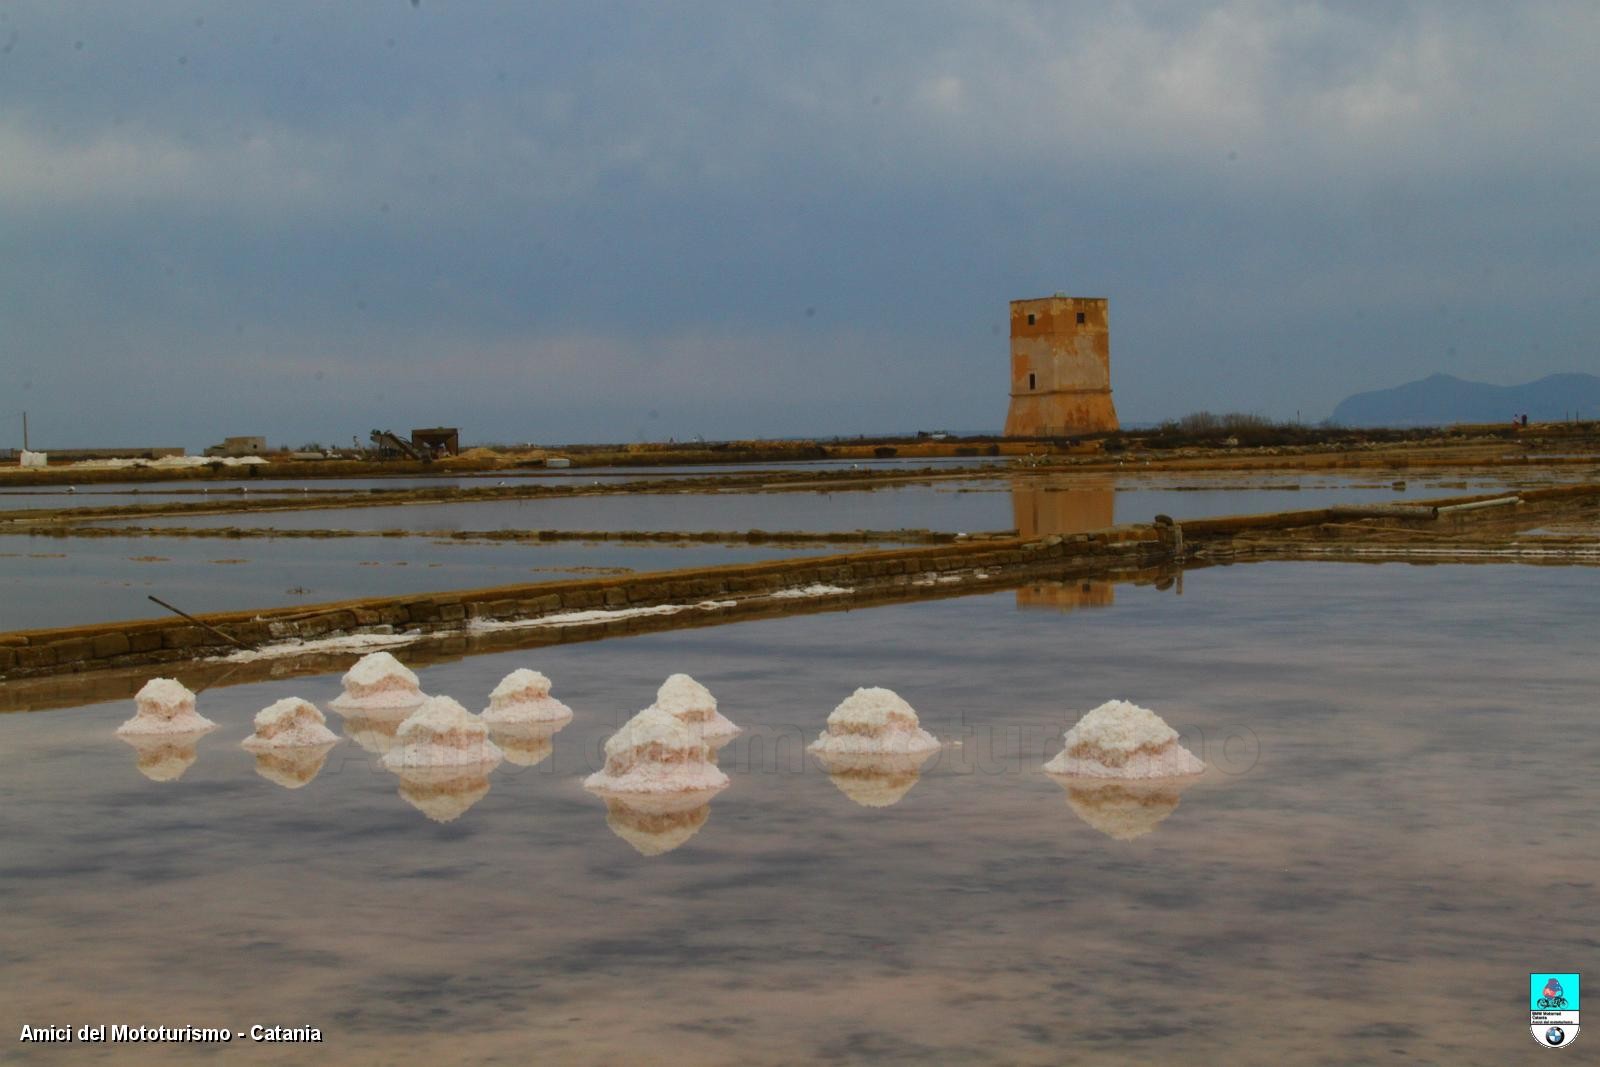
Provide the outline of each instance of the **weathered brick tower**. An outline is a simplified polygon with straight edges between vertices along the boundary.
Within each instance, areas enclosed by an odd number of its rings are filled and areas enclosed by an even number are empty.
[[[1104,298],[1077,298],[1061,295],[1010,302],[1011,376],[1010,406],[1004,432],[1007,437],[1067,436],[1114,431],[1119,428],[1110,386],[1108,301]]]

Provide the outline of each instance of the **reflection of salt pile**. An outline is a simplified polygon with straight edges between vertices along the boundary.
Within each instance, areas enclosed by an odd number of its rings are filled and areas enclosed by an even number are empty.
[[[344,716],[343,733],[368,752],[381,756],[389,752],[396,743],[396,734],[400,725],[412,714],[414,708],[399,708],[395,709],[377,709],[359,712],[341,712]],[[331,705],[338,711],[337,705]]]
[[[1100,778],[1139,779],[1165,778],[1197,774],[1205,770],[1202,762],[1177,743],[1178,734],[1153,712],[1126,701],[1113,700],[1093,709],[1065,733],[1065,749],[1044,767],[1053,774]]]
[[[585,787],[601,793],[650,794],[685,794],[701,791],[713,793],[727,786],[728,777],[709,761],[709,748],[698,733],[672,715],[655,706],[640,711],[612,736],[605,745],[606,767],[585,779]]]
[[[259,750],[254,753],[256,773],[269,781],[288,789],[300,788],[314,779],[321,770],[335,743],[330,742],[314,746],[302,746]]]
[[[173,679],[153,678],[144,685],[136,695],[136,714],[119,726],[116,732],[120,735],[172,734],[203,733],[216,727],[215,723],[198,714],[195,707],[195,694]]]
[[[1066,789],[1069,804],[1075,813],[1093,828],[1117,840],[1132,840],[1150,833],[1178,807],[1182,790],[1194,781],[1193,777],[1138,780],[1059,776],[1056,780]]]
[[[290,697],[279,701],[257,713],[254,720],[254,733],[242,742],[242,746],[256,755],[256,773],[285,788],[299,788],[312,780],[321,769],[330,750],[339,739],[325,726],[325,717],[315,706],[301,699]]]
[[[164,782],[179,779],[197,759],[197,741],[214,727],[180,733],[155,733],[121,734],[120,739],[134,748],[137,754],[137,769],[151,781]]]
[[[420,690],[417,676],[386,651],[378,651],[362,657],[342,678],[343,693],[329,704],[334,710],[342,711],[415,708],[428,698]]]
[[[563,729],[568,723],[568,719],[556,722],[531,722],[501,725],[490,723],[490,735],[508,762],[518,766],[531,767],[543,762],[553,751],[553,735]]]
[[[875,688],[860,688],[838,705],[828,717],[826,730],[808,749],[822,757],[847,759],[854,756],[897,756],[926,755],[938,749],[939,741],[921,728],[916,712],[892,690]]]
[[[566,705],[550,696],[551,681],[540,672],[527,669],[518,669],[507,675],[491,693],[489,706],[481,713],[483,721],[492,725],[506,725],[536,722],[563,722],[572,718],[572,711]]]
[[[454,700],[444,695],[429,699],[401,724],[396,734],[396,745],[383,756],[384,767],[394,771],[440,768],[478,767],[488,771],[502,760],[502,751],[488,738],[488,727]]]
[[[716,699],[705,687],[686,674],[677,673],[670,676],[659,689],[654,706],[670,714],[699,734],[707,742],[720,747],[740,731],[738,727],[718,712]]]
[[[845,754],[833,755],[818,753],[818,758],[828,772],[834,785],[852,801],[864,807],[888,807],[899,802],[920,779],[920,765],[934,754],[930,750],[912,754],[888,755]]]
[[[443,823],[452,821],[461,816],[489,792],[488,774],[494,763],[481,763],[458,767],[407,767],[397,772],[400,779],[399,792],[402,798],[433,821]]]
[[[696,834],[708,819],[710,809],[709,798],[703,793],[697,793],[692,807],[651,795],[611,796],[606,797],[608,827],[619,837],[641,854],[647,856],[661,855],[680,847]]]

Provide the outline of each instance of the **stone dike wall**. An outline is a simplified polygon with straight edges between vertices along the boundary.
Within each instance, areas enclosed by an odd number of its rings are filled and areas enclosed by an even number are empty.
[[[629,609],[716,602],[718,620],[793,606],[794,610],[902,595],[941,594],[979,584],[1006,585],[1027,574],[1073,569],[1147,565],[1170,554],[1159,529],[1146,526],[1121,526],[1088,534],[1058,535],[1034,541],[1000,539],[591,579],[356,600],[262,611],[195,615],[198,625],[177,617],[0,633],[0,680],[179,662],[228,655],[242,645],[249,648],[357,634],[470,632],[475,622],[507,622],[563,616],[562,628],[590,636],[630,631],[644,618]],[[806,595],[773,596],[788,591],[807,591]]]

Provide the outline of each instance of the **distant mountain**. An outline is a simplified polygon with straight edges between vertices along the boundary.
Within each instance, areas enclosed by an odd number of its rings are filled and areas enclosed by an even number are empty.
[[[1514,386],[1499,386],[1438,374],[1393,388],[1355,394],[1338,403],[1329,421],[1338,425],[1406,427],[1463,423],[1509,423],[1514,415],[1525,413],[1534,421],[1558,421],[1573,415],[1582,419],[1600,419],[1600,377],[1581,373],[1554,374],[1530,383]]]

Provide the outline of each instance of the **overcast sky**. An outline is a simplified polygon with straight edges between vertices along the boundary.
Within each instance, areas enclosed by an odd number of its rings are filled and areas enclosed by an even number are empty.
[[[527,4],[396,0],[241,3],[0,1],[0,445],[19,445],[20,411],[30,411],[34,445],[208,444],[226,434],[266,434],[273,443],[345,442],[374,428],[458,424],[469,441],[618,441],[1001,427],[1007,402],[1007,300],[1057,291],[1111,299],[1113,386],[1124,422],[1146,422],[1205,408],[1321,420],[1343,396],[1444,371],[1504,385],[1566,370],[1598,372],[1600,5],[1585,3],[752,3]]]

